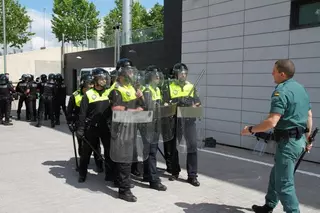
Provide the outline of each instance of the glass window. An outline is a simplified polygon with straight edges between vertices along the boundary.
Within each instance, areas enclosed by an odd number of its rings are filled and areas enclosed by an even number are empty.
[[[300,1],[302,0],[295,0],[297,1],[292,1],[291,6],[291,29],[296,29],[320,26],[320,0],[306,0]]]

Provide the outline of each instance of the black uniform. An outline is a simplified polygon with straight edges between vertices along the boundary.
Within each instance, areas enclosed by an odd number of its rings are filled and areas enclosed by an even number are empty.
[[[12,94],[16,93],[15,92],[14,87],[13,89],[12,84],[10,84],[7,78],[4,74],[1,74],[0,77],[0,122],[4,124],[5,125],[13,125],[10,122],[11,103]],[[3,119],[3,115],[5,118],[4,122]]]
[[[66,117],[66,86],[63,81],[62,75],[61,74],[57,74],[56,77],[56,91],[57,91],[54,102],[55,110],[54,115],[55,113],[55,117],[56,125],[60,125],[60,109],[62,108],[63,111]]]
[[[21,81],[17,84],[16,89],[16,91],[19,95],[20,96],[18,104],[17,115],[18,120],[22,119],[21,118],[21,109],[24,101],[26,108],[26,119],[28,120],[30,119],[29,114],[30,111],[28,102],[27,97],[28,94],[27,93],[28,88],[27,75],[24,74],[21,79]]]
[[[44,91],[44,86],[47,81],[47,76],[44,74],[43,73],[40,77],[41,81],[38,83],[39,99],[40,101],[40,98]],[[49,115],[48,108],[48,104],[45,104],[44,109],[45,113],[44,114],[44,120],[47,120]],[[39,106],[40,108],[40,103]],[[39,112],[39,107],[38,110]]]
[[[53,113],[54,106],[53,105],[53,101],[54,97],[56,94],[56,86],[54,82],[54,74],[51,74],[50,73],[48,82],[43,85],[43,94],[41,94],[39,102],[38,118],[38,122],[37,127],[40,127],[42,124],[43,119],[44,115],[45,106],[47,103],[48,107],[48,110],[51,121],[51,127],[55,127],[55,125]]]
[[[29,117],[32,117],[32,120],[35,121],[36,121],[37,113],[36,101],[37,99],[38,86],[36,82],[32,80],[31,81],[27,83],[29,84],[27,86],[30,91],[27,97],[27,99],[28,109],[30,110],[29,114],[30,113]]]

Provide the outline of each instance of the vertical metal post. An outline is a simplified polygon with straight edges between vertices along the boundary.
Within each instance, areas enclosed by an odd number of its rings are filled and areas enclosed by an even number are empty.
[[[114,29],[114,34],[115,32],[114,37],[114,67],[116,67],[117,61],[117,30],[115,26]]]
[[[120,29],[117,29],[118,33],[117,34],[117,61],[120,60],[120,43],[121,45],[120,40]]]
[[[122,44],[130,44],[131,42],[131,12],[132,0],[123,0],[122,17],[122,34],[123,36],[122,40]]]
[[[2,5],[3,21],[3,42],[4,52],[3,56],[4,62],[4,73],[8,72],[7,71],[7,64],[6,62],[7,50],[6,33],[6,19],[5,4],[5,0],[2,0]]]
[[[88,50],[89,48],[88,40],[88,36],[87,33],[88,35],[87,28],[87,24],[85,24],[85,29],[86,33],[85,31],[86,37],[86,43]]]
[[[45,30],[46,32],[46,26],[45,22],[46,16],[45,11],[46,13],[46,8],[43,8],[44,18],[44,33],[43,31],[44,35],[43,34],[44,42],[44,46],[43,46],[45,50],[46,46],[46,42],[45,44],[46,39],[45,32],[46,34]]]

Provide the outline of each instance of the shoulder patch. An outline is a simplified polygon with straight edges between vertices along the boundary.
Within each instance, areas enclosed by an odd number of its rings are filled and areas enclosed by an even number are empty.
[[[72,94],[75,96],[79,94],[79,91],[76,91]]]
[[[273,96],[280,96],[280,93],[277,91],[276,90],[273,94]]]

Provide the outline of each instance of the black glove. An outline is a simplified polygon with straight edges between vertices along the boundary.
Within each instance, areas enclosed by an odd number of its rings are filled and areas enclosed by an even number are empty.
[[[80,128],[76,131],[76,136],[79,138],[83,138],[84,136],[84,130]]]
[[[76,130],[75,126],[73,125],[75,124],[68,123],[69,130],[72,132],[75,132]]]

